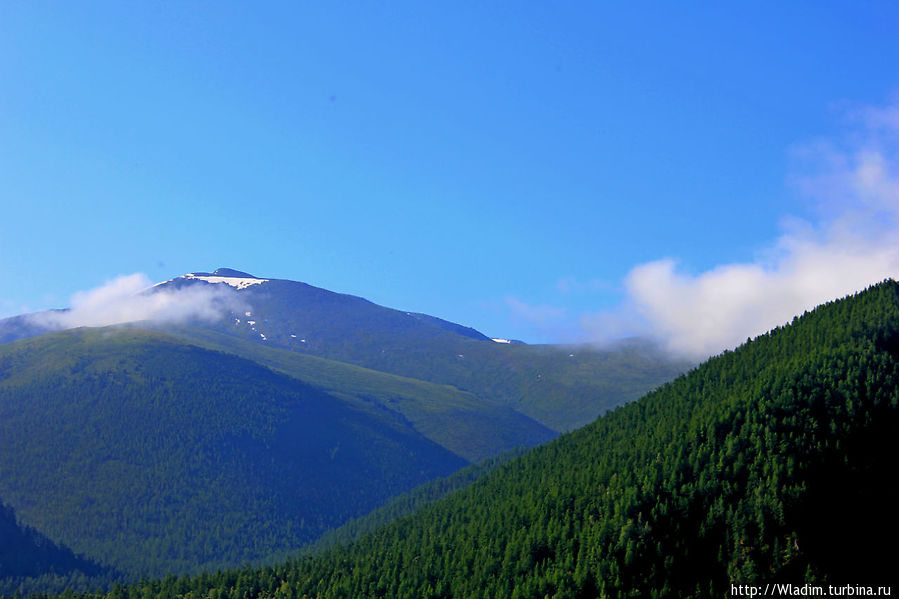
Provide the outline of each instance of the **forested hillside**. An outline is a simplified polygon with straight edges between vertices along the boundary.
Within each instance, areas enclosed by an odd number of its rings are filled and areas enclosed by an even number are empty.
[[[0,595],[11,595],[20,590],[24,590],[36,585],[43,589],[76,589],[87,590],[116,576],[112,571],[86,559],[77,556],[67,547],[59,546],[32,528],[21,526],[17,521],[14,510],[0,501]]]
[[[401,417],[373,404],[347,402],[320,389],[241,358],[196,347],[157,333],[133,329],[77,329],[18,342],[0,347],[0,495],[14,507],[22,521],[80,553],[131,576],[156,575],[236,565],[291,551],[351,518],[362,515],[397,494],[464,466],[467,462],[414,431]]]
[[[113,592],[108,596],[249,597],[721,597],[730,593],[730,585],[774,582],[890,585],[896,581],[892,544],[897,537],[897,442],[899,430],[899,288],[888,281],[857,295],[822,307],[733,351],[719,356],[634,403],[613,411],[589,426],[532,451],[464,489],[353,543],[278,567],[151,582]]]
[[[465,467],[448,476],[429,481],[410,491],[394,498],[384,505],[361,517],[352,520],[324,534],[315,542],[303,548],[299,554],[306,555],[318,553],[326,549],[353,541],[375,530],[384,525],[414,512],[476,481],[492,472],[503,464],[527,452],[527,448],[519,448]]]
[[[381,372],[333,360],[325,359],[226,335],[218,332],[194,327],[167,328],[167,332],[177,335],[189,343],[240,356],[292,376],[354,403],[378,405],[403,417],[421,434],[468,461],[476,462],[521,446],[532,447],[556,437],[556,432],[493,398],[483,397],[453,387]]]

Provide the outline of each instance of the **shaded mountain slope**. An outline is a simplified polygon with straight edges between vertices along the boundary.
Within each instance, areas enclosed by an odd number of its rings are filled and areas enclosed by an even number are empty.
[[[0,346],[0,494],[14,507],[24,522],[79,552],[131,574],[164,574],[255,560],[295,548],[352,517],[363,514],[397,493],[460,468],[466,462],[415,431],[404,419],[372,402],[350,402],[250,361],[190,345],[160,334],[133,329],[78,329]]]
[[[508,463],[472,485],[350,545],[279,567],[149,583],[130,592],[169,597],[186,594],[256,597],[718,597],[730,594],[732,584],[772,584],[896,585],[891,543],[899,531],[897,467],[899,430],[899,286],[888,281],[850,298],[828,304],[731,352],[726,352],[641,399]]]
[[[13,508],[0,502],[0,594],[11,595],[17,591],[29,589],[36,584],[40,584],[42,589],[57,589],[76,588],[84,590],[92,586],[100,586],[98,581],[107,579],[113,574],[108,568],[104,568],[91,561],[75,555],[71,550],[64,546],[59,546],[32,528],[19,525]]]
[[[167,327],[166,331],[194,344],[247,358],[320,388],[351,402],[375,403],[400,414],[421,434],[469,461],[476,462],[520,446],[531,447],[555,438],[556,432],[506,405],[448,386],[385,373],[332,360],[325,359],[259,343],[254,340],[239,339],[212,330],[195,327]]]
[[[24,314],[2,319],[0,319],[0,344],[42,335],[59,329],[47,325],[34,318],[34,314]]]

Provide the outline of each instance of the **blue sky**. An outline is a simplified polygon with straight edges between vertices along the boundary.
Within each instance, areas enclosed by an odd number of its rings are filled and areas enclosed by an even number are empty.
[[[860,284],[858,278],[837,276],[823,288],[808,287],[804,248],[848,254],[876,267],[857,276],[889,276],[899,262],[892,253],[870,261],[864,254],[896,241],[891,227],[870,237],[871,204],[893,216],[895,107],[899,90],[899,4],[883,2],[729,3],[457,3],[3,2],[0,13],[0,316],[67,305],[72,294],[137,271],[155,280],[226,265],[263,276],[293,279],[474,326],[487,334],[544,343],[668,330],[666,339],[683,333],[670,306],[720,305],[719,289],[794,289],[773,313],[754,304],[714,316],[763,324],[744,314],[764,312],[769,320]],[[877,159],[881,167],[874,202],[855,183]],[[877,246],[838,244],[845,228]]]

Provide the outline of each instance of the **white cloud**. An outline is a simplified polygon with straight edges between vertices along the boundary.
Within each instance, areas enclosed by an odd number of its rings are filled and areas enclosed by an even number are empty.
[[[803,173],[795,179],[800,189],[814,199],[822,214],[820,222],[814,224],[795,219],[784,220],[784,233],[753,262],[725,264],[695,275],[679,270],[677,261],[667,258],[635,266],[625,278],[628,299],[618,310],[584,316],[582,326],[598,339],[619,335],[625,327],[634,333],[652,335],[672,351],[702,359],[791,320],[793,316],[822,303],[857,291],[886,278],[899,278],[899,120],[899,105],[862,111],[864,128],[850,146],[819,142],[803,147],[795,154],[804,164]],[[608,325],[617,318],[617,329]]]
[[[71,299],[71,308],[66,311],[37,313],[31,317],[36,323],[52,328],[72,328],[84,326],[103,326],[141,321],[179,323],[191,320],[213,321],[231,312],[243,311],[245,306],[231,289],[223,285],[193,285],[177,289],[150,289],[152,282],[143,274],[137,273],[116,278],[95,289],[75,293]]]

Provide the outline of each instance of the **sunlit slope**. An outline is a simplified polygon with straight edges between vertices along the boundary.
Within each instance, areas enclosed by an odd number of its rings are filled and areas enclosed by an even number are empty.
[[[249,596],[388,597],[719,597],[729,595],[732,584],[896,584],[894,553],[887,548],[899,531],[896,468],[899,452],[899,288],[889,281],[856,296],[826,305],[785,326],[712,360],[636,402],[618,409],[588,426],[534,450],[462,490],[344,548],[266,571],[243,571],[185,581],[149,584],[144,591],[164,596],[215,589]]]
[[[374,403],[351,402],[242,358],[189,345],[171,337],[140,330],[94,329],[61,332],[0,347],[0,495],[14,507],[24,522],[81,553],[129,573],[162,574],[243,562],[297,547],[347,519],[366,512],[393,495],[465,465],[465,461],[416,432],[404,419]]]

